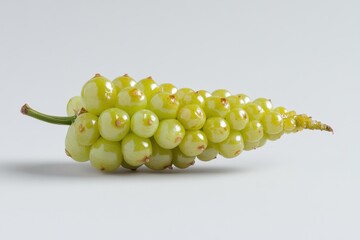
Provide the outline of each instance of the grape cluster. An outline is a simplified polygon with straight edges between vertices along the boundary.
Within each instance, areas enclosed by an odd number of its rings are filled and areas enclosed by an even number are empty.
[[[274,107],[269,99],[259,98],[253,101],[245,94],[231,94],[228,90],[220,89],[210,93],[204,90],[195,91],[189,88],[177,89],[174,85],[167,83],[159,85],[150,77],[135,82],[130,76],[126,75],[117,78],[111,81],[97,73],[93,78],[84,84],[80,96],[76,96],[70,99],[67,106],[67,116],[77,116],[68,129],[65,143],[67,155],[79,162],[90,160],[92,166],[102,171],[114,171],[121,166],[125,168],[134,170],[143,165],[154,170],[161,170],[175,166],[179,168],[186,168],[194,164],[196,158],[203,161],[208,161],[216,158],[218,154],[226,158],[234,158],[246,150],[251,150],[263,146],[267,140],[277,140],[285,133],[296,132],[305,128],[325,130],[328,126],[316,121],[305,115],[297,115],[295,111],[288,111],[283,107]]]

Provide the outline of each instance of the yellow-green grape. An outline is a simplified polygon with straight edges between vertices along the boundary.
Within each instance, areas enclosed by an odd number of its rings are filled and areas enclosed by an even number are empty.
[[[255,103],[251,102],[243,106],[243,108],[247,113],[251,121],[252,120],[259,120],[263,117],[265,112],[262,108],[262,107]]]
[[[260,141],[252,142],[244,141],[244,150],[247,151],[254,150],[259,147],[261,139]]]
[[[213,96],[221,97],[222,98],[226,98],[232,95],[228,90],[224,89],[218,89],[214,91],[210,94]]]
[[[278,113],[281,114],[282,117],[285,118],[287,116],[288,112],[286,108],[281,106],[274,108],[273,111]]]
[[[66,154],[74,160],[80,162],[84,162],[89,160],[89,156],[90,148],[89,146],[83,146],[79,144],[76,138],[74,123],[68,128],[65,140],[65,150]]]
[[[178,168],[183,169],[184,169],[191,166],[195,164],[195,157],[193,156],[187,156],[182,153],[179,148],[174,148],[172,151],[173,158],[172,160],[172,164]]]
[[[74,123],[75,131],[76,138],[79,144],[85,146],[89,146],[95,143],[99,137],[100,135],[98,127],[98,118],[96,115],[89,113],[81,113],[76,119]]]
[[[237,156],[242,152],[244,148],[244,144],[242,136],[240,132],[235,131],[231,131],[227,139],[226,139],[222,142],[218,144],[219,153],[224,157],[227,158],[233,158]]]
[[[155,133],[159,125],[159,120],[155,113],[151,111],[146,109],[144,109],[137,111],[131,118],[131,131],[137,135],[141,137],[148,138],[152,137]]]
[[[243,105],[244,105],[251,102],[251,100],[249,96],[245,94],[237,94],[235,95],[239,97],[242,104]]]
[[[228,97],[226,97],[226,98],[230,105],[230,107],[231,109],[236,108],[240,108],[247,103],[244,100],[244,99],[237,95],[232,95]]]
[[[120,141],[126,136],[130,129],[130,118],[128,114],[124,111],[118,108],[110,108],[101,113],[98,123],[100,135],[105,139],[111,141]]]
[[[215,159],[219,153],[217,144],[213,143],[209,141],[207,147],[201,154],[197,155],[197,158],[202,161],[209,161]]]
[[[198,130],[202,128],[205,123],[206,119],[205,113],[200,106],[192,104],[188,105],[186,105],[179,110],[177,116],[177,118],[187,131],[188,130]]]
[[[178,146],[183,139],[183,138],[185,134],[185,130],[183,126],[178,120],[174,119],[168,119],[160,121],[158,128],[154,135],[154,138],[159,146],[166,149],[172,149]]]
[[[116,78],[112,81],[112,82],[115,87],[118,93],[119,92],[123,89],[129,87],[134,87],[136,83],[136,81],[127,74],[124,75]]]
[[[152,78],[153,77],[149,77],[145,78],[136,83],[135,87],[141,90],[145,95],[148,101],[150,101],[153,96],[159,92],[160,92],[160,88]]]
[[[263,127],[259,121],[257,120],[251,120],[247,125],[241,132],[245,142],[257,142],[262,138],[264,134]]]
[[[179,100],[181,106],[183,106],[191,104],[195,104],[201,106],[199,107],[203,107],[205,103],[205,101],[203,97],[197,92],[191,92],[186,94],[181,98],[180,102]]]
[[[266,138],[271,141],[275,141],[279,139],[280,139],[283,134],[283,132],[279,132],[281,133],[273,134],[266,134]]]
[[[272,110],[273,106],[271,100],[266,98],[258,98],[253,101],[253,102],[257,104],[266,112],[268,112]]]
[[[128,133],[124,138],[121,143],[122,150],[124,159],[129,165],[134,166],[139,166],[149,161],[152,153],[152,147],[150,139],[141,137],[138,136],[133,133]]]
[[[241,108],[234,108],[236,109],[231,109],[230,111],[225,118],[229,124],[231,129],[240,131],[241,130],[245,128],[249,120],[249,118],[246,112],[246,111]]]
[[[152,139],[151,141],[152,145],[152,154],[150,158],[150,161],[144,164],[147,166],[147,167],[153,170],[163,170],[167,168],[171,167],[172,163],[172,150],[168,149],[161,148],[156,142],[156,141]]]
[[[280,113],[279,113],[271,111],[266,113],[265,114],[261,121],[262,124],[264,129],[264,132],[268,134],[277,134],[283,131],[284,130],[283,119]]]
[[[178,101],[182,101],[180,100],[184,97],[183,96],[189,93],[195,92],[193,91],[195,90],[188,88],[181,88],[179,89],[178,89],[175,95]]]
[[[209,96],[210,98],[211,94],[211,93],[207,92],[209,91],[204,90],[199,90],[195,92],[197,93],[201,96],[202,96],[205,101]]]
[[[116,107],[121,109],[125,111],[131,116],[136,112],[139,110],[146,108],[147,104],[147,99],[144,93],[139,89],[135,87],[130,87],[123,89],[119,92],[117,96]]]
[[[230,105],[226,99],[226,98],[217,97],[215,96],[211,96],[206,99],[204,109],[205,113],[208,118],[211,117],[220,117],[224,118],[228,113],[230,110]]]
[[[66,110],[67,112],[67,116],[73,116],[77,114],[83,108],[84,108],[82,101],[81,96],[74,96],[68,101]]]
[[[209,141],[213,142],[214,143],[218,143],[223,141],[229,136],[230,132],[230,126],[228,122],[224,119],[220,117],[212,117],[207,119],[203,127],[203,131],[206,135]]]
[[[161,92],[154,95],[149,104],[148,108],[156,114],[160,120],[167,119],[171,119],[176,118],[179,107],[179,102],[174,95],[165,92]]]
[[[114,106],[115,105],[117,92],[111,81],[97,73],[94,77],[84,84],[81,92],[82,102],[86,110],[91,113],[98,115],[105,110]]]
[[[92,166],[97,169],[103,171],[107,172],[111,172],[117,170],[120,166],[123,160],[122,152],[121,149],[121,145],[119,142],[115,142],[109,141],[103,138],[99,138],[91,147],[90,152],[90,161]]]
[[[160,85],[159,86],[160,92],[166,92],[172,94],[176,94],[177,90],[176,86],[172,85],[174,84],[168,83],[164,83]]]
[[[287,133],[293,132],[296,127],[296,122],[294,118],[293,117],[290,117],[283,119],[283,123],[284,131]]]
[[[184,155],[189,156],[194,156],[194,157],[200,154],[206,149],[208,142],[206,135],[202,131],[198,130],[196,130],[190,131],[185,131],[185,135],[182,141],[179,145],[179,148]]]
[[[135,171],[142,165],[138,166],[133,166],[127,163],[126,161],[122,161],[121,166],[126,169],[133,170],[131,171]]]

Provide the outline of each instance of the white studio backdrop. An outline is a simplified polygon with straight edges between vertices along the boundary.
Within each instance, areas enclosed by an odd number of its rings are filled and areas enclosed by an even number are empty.
[[[2,76],[0,92],[2,115],[1,119],[0,184],[0,239],[76,239],[119,239],[295,239],[359,239],[360,189],[358,134],[358,94],[360,74],[360,2],[354,1],[148,1],[13,1],[1,0],[0,5],[0,68]],[[82,84],[98,72],[112,79],[127,72],[137,80],[151,75],[159,83],[171,82],[179,87],[213,90],[224,87],[234,93],[245,93],[253,98],[262,97],[271,98],[273,103],[308,114],[331,125],[336,134],[309,131],[287,136],[258,150],[244,153],[235,159],[219,158],[208,163],[197,162],[192,168],[158,173],[142,169],[137,173],[122,171],[117,174],[101,174],[92,169],[88,163],[80,164],[72,161],[64,155],[64,142],[66,127],[46,124],[21,115],[20,108],[25,102],[43,112],[56,115],[65,115],[68,98],[80,94]]]

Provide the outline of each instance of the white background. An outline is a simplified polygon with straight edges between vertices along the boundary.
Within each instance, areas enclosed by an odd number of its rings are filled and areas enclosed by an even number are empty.
[[[360,164],[359,143],[360,5],[358,1],[341,0],[277,1],[144,1],[20,1],[0,0],[0,49],[1,97],[0,206],[0,239],[278,239],[360,239]],[[243,92],[253,97],[269,97],[275,104],[306,113],[333,126],[335,134],[309,131],[287,136],[258,150],[244,153],[236,159],[218,159],[208,163],[198,163],[190,169],[169,171],[158,173],[142,169],[135,173],[124,171],[107,175],[96,172],[86,163],[82,164],[71,161],[64,155],[64,141],[66,127],[46,124],[21,115],[19,109],[25,101],[38,110],[55,115],[63,115],[68,98],[80,93],[81,85],[98,72],[112,79],[127,72],[137,80],[150,75],[160,83],[171,82],[178,86],[212,90],[225,87],[235,93]]]

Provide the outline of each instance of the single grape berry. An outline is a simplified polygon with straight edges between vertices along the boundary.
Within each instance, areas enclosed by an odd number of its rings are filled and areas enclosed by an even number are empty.
[[[129,87],[134,87],[136,83],[136,81],[127,74],[124,75],[116,78],[112,81],[112,82],[117,91],[118,92],[119,92],[123,89]]]

